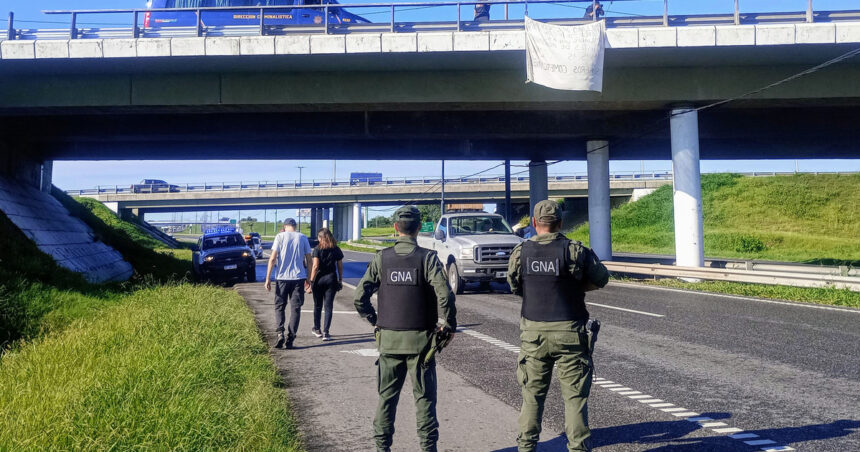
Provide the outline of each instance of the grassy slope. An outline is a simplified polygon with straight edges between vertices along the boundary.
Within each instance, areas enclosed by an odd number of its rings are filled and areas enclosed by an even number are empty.
[[[0,449],[77,450],[299,450],[295,425],[286,408],[286,398],[265,347],[259,337],[252,315],[238,295],[214,287],[183,285],[136,290],[94,318],[74,324],[63,331],[35,341],[3,358],[0,374]]]
[[[71,205],[96,231],[100,238],[124,252],[137,271],[134,279],[126,284],[90,285],[78,275],[58,267],[0,213],[0,414],[0,450],[127,450],[137,448],[165,450],[299,450],[301,446],[278,378],[248,309],[235,293],[212,287],[175,283],[180,271],[189,265],[185,250],[178,250],[180,259],[148,248],[157,244],[141,240],[111,216],[102,217],[102,205],[88,205],[92,210]]]
[[[860,264],[860,175],[802,175],[771,177],[745,177],[727,174],[709,174],[702,177],[705,252],[706,256],[805,262],[832,265],[840,263]],[[612,211],[612,227],[613,249],[617,251],[674,254],[672,187],[665,186],[640,200],[622,206]],[[573,230],[568,236],[588,243],[588,224]]]

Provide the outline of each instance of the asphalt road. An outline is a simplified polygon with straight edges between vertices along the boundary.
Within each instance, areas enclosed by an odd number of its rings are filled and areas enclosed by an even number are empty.
[[[590,401],[590,418],[595,449],[611,451],[644,450],[792,450],[839,451],[860,450],[860,310],[820,307],[794,303],[776,303],[740,297],[712,295],[612,282],[607,288],[587,295],[590,313],[604,324],[595,353],[596,378]],[[520,402],[519,387],[514,379],[520,300],[500,285],[494,285],[495,293],[468,293],[457,297],[458,320],[463,330],[455,343],[438,358],[441,366],[490,396],[516,409]],[[549,394],[545,420],[548,435],[541,451],[564,451],[562,432],[563,414],[559,389],[555,383]],[[345,251],[345,282],[355,284],[363,273],[371,254]],[[349,309],[351,294],[346,290],[339,295],[337,309]],[[263,278],[266,262],[262,260],[258,275]]]

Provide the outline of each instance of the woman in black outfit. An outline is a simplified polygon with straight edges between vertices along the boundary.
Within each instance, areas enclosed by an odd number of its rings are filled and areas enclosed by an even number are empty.
[[[342,289],[343,267],[343,254],[330,230],[322,227],[318,232],[319,245],[314,248],[312,254],[313,262],[309,281],[314,301],[314,321],[313,334],[325,341],[331,340],[329,330],[332,319],[333,302],[336,292]],[[321,311],[325,308],[325,316],[322,330],[320,329]]]

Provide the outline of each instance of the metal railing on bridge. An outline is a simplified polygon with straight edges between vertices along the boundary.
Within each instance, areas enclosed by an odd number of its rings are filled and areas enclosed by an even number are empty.
[[[67,190],[66,193],[74,196],[109,194],[187,193],[238,191],[263,191],[267,190],[372,187],[421,186],[429,187],[441,185],[441,178],[437,176],[429,177],[391,177],[378,180],[354,180],[346,179],[340,180],[322,179],[279,181],[243,181],[219,182],[136,184],[128,186],[99,186],[92,188]],[[672,172],[615,172],[610,174],[610,181],[665,180],[672,180]],[[485,177],[445,177],[445,185],[465,185],[496,184],[505,182],[505,176],[487,176]],[[744,176],[754,177],[767,176],[788,176],[798,174],[857,174],[853,172],[787,172],[759,171],[738,173]],[[563,175],[550,175],[547,182],[588,182],[587,172]],[[511,176],[511,183],[525,183],[529,181],[529,176]]]
[[[254,191],[296,189],[367,187],[428,186],[441,185],[441,177],[434,177],[393,177],[376,180],[336,180],[326,179],[322,180],[260,181],[251,181],[180,183],[135,184],[128,186],[100,186],[88,189],[66,190],[71,195],[128,194],[165,193],[239,191]],[[646,173],[620,172],[610,174],[610,180],[671,180],[672,172],[656,172]],[[505,176],[491,176],[487,177],[445,177],[445,185],[463,185],[496,184],[505,182]],[[549,182],[587,182],[587,173],[578,173],[567,175],[556,175],[547,177]],[[511,183],[525,183],[529,181],[528,176],[511,176]]]
[[[321,33],[328,34],[396,32],[523,30],[523,17],[530,6],[551,5],[572,8],[580,14],[590,5],[597,5],[595,0],[534,0],[452,1],[345,4],[327,4],[280,6],[243,6],[155,9],[61,10],[43,11],[47,14],[68,16],[70,22],[67,29],[41,29],[15,28],[14,15],[10,13],[7,23],[7,39],[98,39],[152,37],[250,36],[279,35],[298,33]],[[746,12],[741,9],[738,0],[725,0],[727,7],[725,13],[689,15],[670,15],[670,5],[681,0],[662,0],[662,14],[650,15],[619,12],[620,16],[605,16],[607,27],[660,27],[669,26],[828,22],[860,20],[860,10],[827,11],[814,9],[812,0],[807,0],[806,11],[770,12]],[[196,14],[196,26],[177,26],[147,27],[141,23],[146,14],[153,12],[183,12]],[[267,23],[266,14],[295,10],[323,12],[320,24],[273,25],[271,20]],[[219,11],[248,11],[260,19],[253,25],[205,25],[205,14]],[[329,12],[343,9],[374,10],[363,15],[386,14],[389,20],[367,23],[329,23]],[[398,20],[397,13],[431,8],[452,8],[457,15],[446,21]],[[505,9],[503,19],[486,21],[464,20],[463,11],[466,6],[467,18],[471,8],[480,3]],[[127,26],[111,27],[87,27],[78,19],[84,16],[117,17],[128,16]],[[582,24],[598,18],[594,14],[592,18],[574,17],[567,13],[540,19],[552,23],[569,25]],[[619,4],[643,2],[647,0],[614,0]]]

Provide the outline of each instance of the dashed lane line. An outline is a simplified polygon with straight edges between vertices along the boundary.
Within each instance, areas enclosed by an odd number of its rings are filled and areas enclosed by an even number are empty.
[[[692,294],[717,297],[774,304],[805,308],[852,313],[855,314],[860,314],[860,309],[853,309],[827,306],[808,303],[793,302],[741,296],[724,294],[718,294],[710,292],[695,291],[689,290],[632,283],[611,282],[610,285],[617,286],[639,288],[653,290],[671,291]],[[594,303],[587,303],[590,305]]]
[[[616,394],[621,395],[649,406],[655,409],[696,424],[701,428],[707,428],[713,432],[744,443],[751,446],[764,446],[759,449],[766,452],[787,451],[796,450],[790,446],[778,445],[775,441],[760,437],[756,434],[746,432],[742,429],[735,427],[730,427],[726,424],[682,407],[678,407],[671,403],[666,402],[651,395],[636,391],[619,383],[599,377],[593,377],[593,384],[597,387],[604,388]],[[519,353],[520,348],[469,328],[458,328],[459,332],[507,350]]]

